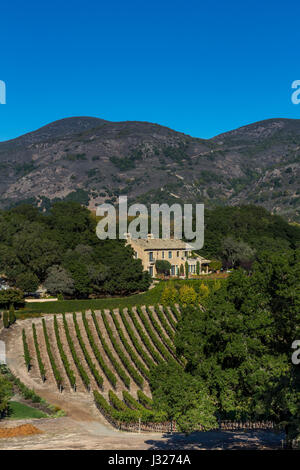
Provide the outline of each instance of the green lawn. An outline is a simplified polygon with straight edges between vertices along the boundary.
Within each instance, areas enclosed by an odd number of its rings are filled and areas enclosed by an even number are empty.
[[[211,285],[215,282],[214,279],[194,279],[184,280],[175,279],[171,280],[162,281],[153,288],[144,293],[118,298],[110,298],[79,300],[68,300],[52,302],[36,303],[32,303],[28,302],[24,308],[16,312],[17,318],[24,318],[30,315],[34,316],[43,313],[65,313],[92,310],[122,308],[145,305],[153,305],[160,302],[162,293],[165,287],[174,284],[178,286],[182,284],[188,284],[196,288],[197,284],[205,283],[203,284]],[[225,282],[225,279],[220,279],[219,282]]]
[[[40,418],[44,418],[48,416],[48,415],[37,409],[31,407],[22,403],[11,401],[9,405],[10,410],[9,419],[23,419]]]
[[[131,307],[138,305],[151,304],[159,302],[165,283],[162,282],[145,293],[143,293],[125,297],[117,298],[88,299],[86,300],[69,300],[52,302],[36,303],[32,303],[28,302],[25,307],[17,312],[17,317],[23,314],[46,313],[63,313],[86,310],[92,309],[95,310],[107,308],[107,309]]]

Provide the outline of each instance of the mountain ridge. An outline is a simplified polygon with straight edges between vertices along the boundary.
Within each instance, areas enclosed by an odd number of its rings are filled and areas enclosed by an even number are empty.
[[[281,118],[268,119],[237,128],[208,139],[193,137],[158,124],[138,121],[113,122],[93,117],[82,116],[62,119],[11,140],[0,143],[0,207],[5,208],[23,202],[32,202],[46,209],[54,200],[67,199],[76,200],[93,208],[105,201],[115,203],[119,194],[127,194],[130,200],[144,202],[204,202],[206,206],[251,204],[262,205],[273,213],[281,214],[290,221],[300,221],[300,120]]]

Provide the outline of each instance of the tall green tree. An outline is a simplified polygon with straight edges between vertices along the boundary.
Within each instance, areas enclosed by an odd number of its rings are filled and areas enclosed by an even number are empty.
[[[210,392],[217,399],[219,412],[224,416],[235,418],[247,418],[267,417],[279,422],[285,422],[294,419],[297,413],[297,400],[299,400],[299,388],[290,388],[291,383],[296,384],[294,366],[291,361],[291,343],[299,333],[299,320],[300,276],[297,252],[290,258],[265,253],[255,265],[253,275],[249,276],[241,270],[231,275],[227,284],[211,294],[207,300],[205,309],[191,308],[185,309],[178,326],[175,342],[179,354],[183,354],[187,360],[186,371],[206,383]],[[279,383],[281,388],[280,400],[273,394]],[[269,399],[273,400],[272,407]]]
[[[213,400],[205,384],[189,374],[184,372],[182,368],[174,362],[170,363],[163,363],[152,370],[150,382],[153,398],[154,406],[157,411],[162,411],[166,413],[168,419],[176,422],[180,430],[187,433],[200,428],[200,426],[205,430],[209,430],[217,427],[216,410]]]

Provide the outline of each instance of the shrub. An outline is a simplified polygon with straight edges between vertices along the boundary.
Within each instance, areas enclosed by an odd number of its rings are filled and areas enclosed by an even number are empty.
[[[4,328],[9,328],[10,324],[9,323],[9,316],[7,311],[4,311],[3,316],[3,324]]]
[[[172,286],[168,287],[165,287],[161,297],[161,301],[163,304],[167,304],[177,302],[178,300],[178,292],[176,288]]]
[[[15,306],[11,305],[9,311],[9,325],[11,325],[15,323],[16,319],[16,317],[14,307]]]
[[[189,305],[193,305],[196,303],[197,299],[197,295],[193,287],[189,287],[188,285],[185,285],[181,287],[179,292],[180,304],[181,302],[184,306]]]

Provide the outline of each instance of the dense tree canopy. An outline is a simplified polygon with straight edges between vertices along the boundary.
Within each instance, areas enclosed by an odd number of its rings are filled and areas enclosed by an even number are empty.
[[[41,284],[45,284],[50,293],[83,298],[90,296],[113,295],[123,295],[145,290],[149,287],[150,279],[148,273],[143,272],[141,261],[133,258],[131,247],[125,247],[125,242],[120,240],[110,240],[100,241],[96,235],[96,219],[87,209],[82,207],[77,202],[61,202],[54,204],[49,213],[43,214],[36,208],[27,205],[23,205],[7,211],[0,211],[0,273],[6,275],[11,286],[19,288],[26,292],[32,292]]]
[[[195,380],[194,384],[204,385],[215,406],[215,414],[225,418],[238,419],[271,419],[278,423],[286,423],[290,426],[300,426],[300,369],[291,360],[293,341],[300,338],[300,249],[286,253],[262,252],[253,266],[253,272],[251,276],[241,269],[237,270],[218,289],[212,290],[203,307],[188,305],[184,308],[175,339],[178,354],[184,356],[187,361],[184,373]],[[168,384],[172,386],[172,372],[169,377],[160,370],[163,385],[157,375],[153,376],[152,383],[154,398],[162,393],[163,387],[167,390]],[[179,394],[173,409],[181,410],[181,419],[184,419],[184,410],[186,406]],[[184,425],[193,429],[187,417]],[[182,388],[190,381],[181,380]]]
[[[292,225],[279,216],[270,214],[266,209],[258,206],[243,206],[239,207],[221,207],[211,210],[205,210],[205,237],[204,246],[200,253],[201,255],[206,256],[210,259],[215,258],[223,260],[223,264],[227,267],[243,265],[247,267],[252,264],[253,259],[264,251],[276,252],[281,251],[287,252],[300,246],[300,227],[296,225]]]

